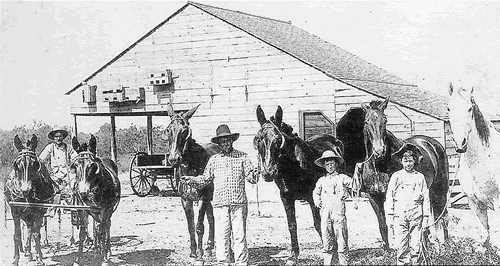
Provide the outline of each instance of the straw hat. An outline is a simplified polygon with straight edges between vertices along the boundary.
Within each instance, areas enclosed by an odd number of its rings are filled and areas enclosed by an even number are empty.
[[[48,133],[48,137],[50,140],[54,140],[54,137],[56,133],[61,133],[63,135],[63,139],[64,139],[68,136],[68,132],[65,130],[61,128],[57,128],[53,130]]]
[[[325,167],[324,165],[325,161],[332,158],[337,160],[338,162],[343,163],[344,161],[339,152],[337,149],[332,150],[328,150],[324,151],[321,157],[316,160],[315,161],[314,163],[319,166],[324,168]]]
[[[419,162],[422,156],[422,152],[420,150],[416,145],[409,143],[404,143],[402,147],[397,151],[392,154],[392,156],[398,157],[400,159],[406,157],[413,157],[413,159],[417,162]]]
[[[219,125],[216,130],[216,137],[211,138],[211,142],[218,144],[221,138],[228,137],[229,137],[234,141],[236,141],[239,137],[240,134],[238,133],[231,133],[231,132],[228,126],[224,124],[220,125]]]

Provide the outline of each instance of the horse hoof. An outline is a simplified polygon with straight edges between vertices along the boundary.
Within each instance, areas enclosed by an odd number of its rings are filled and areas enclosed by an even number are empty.
[[[194,257],[190,257],[189,261],[190,263],[190,265],[194,265],[196,262],[196,258]]]
[[[296,259],[292,258],[288,258],[285,264],[285,265],[290,266],[296,265]]]
[[[109,262],[107,261],[105,261],[101,263],[101,266],[108,266],[109,264]]]
[[[194,264],[196,266],[204,266],[204,261],[202,260],[196,260]]]

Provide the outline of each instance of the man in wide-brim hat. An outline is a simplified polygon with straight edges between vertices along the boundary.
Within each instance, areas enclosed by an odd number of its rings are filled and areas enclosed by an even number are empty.
[[[345,210],[345,201],[349,192],[352,188],[352,178],[340,172],[341,167],[344,162],[339,149],[325,150],[321,157],[315,160],[315,164],[326,169],[327,174],[318,179],[313,194],[313,199],[316,206],[320,208],[321,220],[321,233],[323,245],[323,249],[324,265],[335,265],[337,258],[340,265],[348,265],[349,259],[347,220]]]
[[[188,185],[192,185],[198,188],[202,188],[213,182],[214,186],[213,200],[212,202],[214,209],[216,241],[216,257],[218,262],[222,264],[232,263],[230,251],[232,248],[234,252],[234,258],[236,265],[248,265],[248,250],[246,236],[246,223],[248,211],[248,206],[245,188],[245,180],[253,184],[258,181],[258,172],[253,166],[247,154],[233,148],[233,144],[239,137],[239,133],[232,133],[227,125],[223,124],[216,128],[216,136],[211,139],[212,142],[218,144],[222,151],[212,156],[211,156],[204,171],[203,175],[195,177],[183,176],[182,178]]]
[[[403,169],[393,173],[389,182],[386,195],[385,209],[388,216],[387,222],[394,231],[397,249],[397,265],[405,265],[409,264],[414,265],[421,263],[423,258],[421,253],[422,239],[422,230],[428,228],[428,220],[431,213],[428,187],[425,178],[423,174],[415,170],[415,165],[420,161],[422,154],[418,147],[410,143],[404,143],[402,147],[391,155],[400,159]]]
[[[48,133],[48,137],[52,142],[48,144],[38,156],[40,161],[45,164],[51,178],[56,186],[56,194],[54,197],[54,203],[59,204],[61,199],[61,194],[71,194],[71,181],[69,175],[69,167],[73,158],[77,156],[76,151],[71,146],[64,143],[64,139],[68,136],[68,132],[64,129],[60,128],[56,128]],[[51,216],[55,214],[54,209],[48,209]]]
[[[49,170],[51,177],[57,184],[68,183],[68,169],[72,159],[76,157],[77,153],[71,146],[64,143],[64,139],[68,136],[68,132],[64,129],[60,128],[56,128],[48,133],[48,138],[53,141],[48,144],[40,154],[39,157],[40,161],[46,164],[48,170]]]

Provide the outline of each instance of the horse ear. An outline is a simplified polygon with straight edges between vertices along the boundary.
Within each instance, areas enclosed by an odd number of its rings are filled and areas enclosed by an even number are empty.
[[[276,123],[278,126],[282,124],[283,112],[281,106],[278,106],[277,110],[275,114]]]
[[[75,135],[72,139],[72,146],[74,150],[78,153],[80,153],[81,152],[81,148],[77,138]]]
[[[189,120],[197,110],[198,108],[201,104],[198,104],[198,105],[190,109],[190,110],[183,114],[184,119]]]
[[[454,89],[452,84],[450,81],[449,86],[448,92],[451,97],[452,94]]]
[[[37,136],[34,134],[32,134],[30,147],[33,152],[35,152],[37,147],[38,141]]]
[[[172,118],[175,114],[173,107],[170,102],[169,104],[168,102],[167,107],[167,114]]]
[[[17,134],[14,138],[14,146],[18,151],[19,152],[23,150],[24,149],[24,145],[23,145],[21,140]]]
[[[257,119],[260,125],[262,126],[267,120],[265,116],[264,112],[261,107],[259,104],[256,110]]]
[[[97,142],[95,136],[92,134],[91,133],[90,139],[88,144],[89,146],[89,148],[88,148],[91,153],[95,155],[96,154],[96,150]]]
[[[379,109],[379,110],[383,112],[387,107],[389,102],[389,97],[388,97],[380,104]]]

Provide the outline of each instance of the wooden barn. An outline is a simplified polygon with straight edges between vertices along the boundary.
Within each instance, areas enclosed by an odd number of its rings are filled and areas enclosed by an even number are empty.
[[[292,126],[303,138],[319,132],[334,132],[336,122],[351,108],[356,108],[375,99],[390,97],[391,102],[386,111],[388,119],[388,129],[403,139],[415,134],[423,134],[436,138],[447,147],[450,156],[454,157],[447,114],[445,98],[424,90],[334,45],[287,22],[192,2],[188,3],[90,76],[66,93],[71,99],[71,112],[77,122],[77,116],[110,116],[113,124],[115,116],[128,115],[146,116],[150,127],[153,116],[164,115],[168,103],[173,104],[175,110],[187,110],[196,105],[202,104],[191,120],[194,138],[200,143],[209,142],[219,124],[227,123],[233,132],[239,132],[241,136],[234,146],[248,153],[255,160],[256,153],[252,145],[253,138],[259,127],[255,112],[257,105],[261,105],[269,118],[280,104],[284,112],[283,120]],[[455,159],[449,161],[453,172]]]

